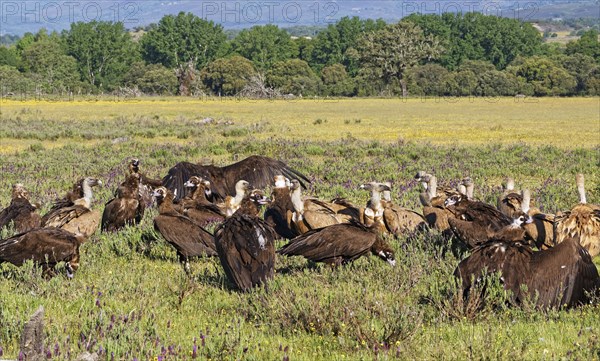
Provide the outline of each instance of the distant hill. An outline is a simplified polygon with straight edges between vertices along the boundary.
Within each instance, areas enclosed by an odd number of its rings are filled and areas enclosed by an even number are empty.
[[[394,22],[412,13],[432,13],[477,11],[487,14],[521,19],[526,21],[556,19],[599,18],[599,0],[579,0],[575,1],[557,0],[517,1],[512,0],[480,1],[436,1],[362,0],[344,0],[246,1],[203,1],[196,0],[164,1],[133,1],[129,0],[97,1],[82,0],[74,2],[65,2],[49,0],[0,2],[0,35],[8,34],[21,35],[27,32],[36,32],[41,28],[59,31],[69,28],[72,22],[98,20],[123,21],[126,27],[132,29],[146,26],[159,21],[165,14],[176,14],[181,11],[191,12],[201,17],[221,24],[227,29],[240,29],[270,23],[286,28],[299,26],[322,27],[335,22],[345,16],[358,16],[362,18],[382,19],[388,22]]]

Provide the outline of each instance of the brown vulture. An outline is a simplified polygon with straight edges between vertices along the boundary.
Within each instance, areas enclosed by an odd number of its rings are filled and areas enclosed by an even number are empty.
[[[10,205],[0,212],[0,230],[12,222],[13,222],[16,233],[20,233],[28,231],[35,228],[40,227],[41,221],[41,217],[37,212],[38,206],[30,203],[29,198],[29,194],[25,187],[19,183],[13,185]]]
[[[149,178],[147,176],[140,172],[139,165],[140,167],[140,160],[137,158],[132,158],[129,163],[128,168],[130,174],[139,174],[139,184],[138,188],[139,190],[140,202],[142,202],[144,207],[150,207],[153,202],[153,198],[152,193],[155,188],[162,186],[162,180],[158,180]]]
[[[63,261],[66,262],[66,269],[67,275],[70,279],[79,266],[79,246],[84,240],[83,235],[79,234],[76,235],[63,229],[55,228],[38,228],[0,241],[0,263],[8,262],[20,267],[26,261],[31,259],[35,263],[41,265],[46,276],[53,276],[56,264]]]
[[[277,236],[272,227],[258,216],[259,206],[268,202],[261,191],[254,190],[244,198],[239,209],[223,222],[215,231],[215,242],[220,261],[229,280],[241,291],[248,291],[253,287],[264,284],[274,276],[275,250],[274,242]]]
[[[184,183],[192,176],[198,176],[207,179],[211,182],[212,189],[211,190],[217,200],[222,202],[227,195],[235,196],[235,185],[238,180],[243,179],[247,181],[256,188],[265,188],[270,185],[275,175],[282,175],[290,179],[296,178],[303,182],[310,183],[307,177],[295,170],[287,166],[284,162],[267,157],[254,155],[231,165],[221,167],[210,165],[202,165],[185,162],[180,162],[170,169],[162,181],[163,185],[173,192],[176,196],[177,200],[186,196],[189,191],[185,188]]]
[[[444,237],[449,238],[454,234],[451,228],[448,220],[455,217],[453,206],[446,207],[445,202],[446,197],[445,193],[437,193],[437,177],[428,175],[420,180],[426,179],[427,181],[426,191],[420,194],[420,200],[423,206],[423,215],[429,227],[440,231]]]
[[[50,209],[47,214],[50,214],[58,209],[73,206],[75,201],[76,200],[84,197],[83,188],[83,183],[84,179],[82,178],[75,182],[70,190],[61,198],[54,201]],[[42,223],[46,222],[42,217]]]
[[[52,227],[61,228],[74,233],[82,233],[86,238],[92,235],[96,230],[100,222],[101,215],[99,211],[91,211],[92,187],[103,184],[97,178],[86,177],[81,184],[84,196],[73,201],[73,205],[66,207],[55,209],[42,217],[42,227]]]
[[[208,256],[217,256],[213,235],[189,218],[175,211],[173,204],[173,194],[164,187],[159,187],[153,193],[157,201],[159,213],[154,219],[154,227],[165,239],[170,244],[176,249],[179,260],[183,265],[187,274],[190,271],[189,258],[193,257]]]
[[[140,222],[144,212],[145,208],[143,204],[140,200],[139,189],[139,174],[131,174],[123,184],[119,186],[116,192],[116,197],[107,202],[102,215],[101,228],[102,232],[111,231],[109,232],[117,231],[126,226],[136,224]]]
[[[310,230],[324,227],[342,222],[342,216],[337,214],[335,210],[327,203],[314,198],[303,198],[301,192],[301,186],[299,180],[293,179],[291,182],[291,199],[294,210],[288,220],[291,229],[298,234],[302,234]]]
[[[298,235],[291,227],[289,220],[294,211],[294,208],[291,197],[290,188],[285,177],[280,175],[274,177],[275,185],[270,194],[271,201],[264,214],[265,221],[274,228],[280,238],[291,239]]]
[[[539,308],[571,307],[588,301],[588,293],[595,292],[600,284],[600,278],[596,267],[592,261],[590,255],[579,243],[578,238],[569,238],[553,248],[539,251],[535,251],[518,236],[518,232],[507,233],[501,231],[495,238],[474,249],[472,254],[459,263],[454,275],[462,281],[463,296],[468,296],[473,286],[472,282],[480,283],[484,276],[498,272],[501,276],[500,281],[505,289],[512,291],[512,299],[514,303],[519,304],[529,298],[535,301]],[[524,232],[520,232],[520,236],[524,237]]]
[[[445,200],[445,204],[447,208],[453,206],[452,211],[456,218],[448,218],[448,222],[452,230],[457,237],[469,247],[473,248],[489,240],[494,233],[511,224],[513,220],[500,212],[494,207],[483,202],[467,200],[464,195],[454,195]]]
[[[192,176],[185,184],[186,187],[191,189],[192,193],[182,199],[175,209],[187,216],[197,223],[203,226],[210,223],[217,222],[222,222],[225,218],[225,214],[221,208],[207,199],[207,190],[210,185],[208,181],[196,176]]]
[[[293,239],[287,244],[277,251],[279,254],[290,256],[299,255],[315,262],[322,262],[334,265],[339,265],[349,263],[362,256],[371,253],[386,261],[393,266],[395,265],[394,251],[381,237],[378,232],[374,227],[368,227],[357,221],[351,219],[350,223],[343,223],[330,226],[309,231]]]
[[[576,183],[580,198],[580,202],[570,210],[555,218],[555,243],[560,243],[569,238],[578,238],[582,246],[594,257],[600,253],[600,206],[593,204],[588,204],[586,198],[584,186],[584,178],[583,174],[577,174],[576,179]]]

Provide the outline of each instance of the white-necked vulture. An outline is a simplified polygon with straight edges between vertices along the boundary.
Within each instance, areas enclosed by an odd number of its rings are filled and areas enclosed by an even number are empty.
[[[298,180],[294,179],[291,182],[291,199],[294,209],[289,220],[290,228],[298,234],[302,234],[312,229],[316,229],[332,225],[341,223],[341,220],[334,209],[331,208],[327,203],[314,198],[303,198],[301,192],[301,186]]]
[[[91,211],[92,187],[103,184],[100,180],[90,177],[86,177],[82,183],[83,197],[73,201],[73,205],[66,207],[56,209],[45,215],[42,219],[42,227],[52,227],[61,228],[74,233],[82,233],[86,238],[90,236],[95,232],[99,225],[101,216],[100,212],[96,210]]]
[[[154,219],[154,227],[165,239],[169,243],[176,249],[179,260],[184,266],[185,270],[189,273],[189,258],[204,256],[216,256],[217,254],[213,235],[191,219],[175,211],[173,204],[173,194],[164,187],[159,187],[154,192],[158,205],[159,214]]]
[[[220,261],[229,280],[240,290],[245,292],[258,285],[266,284],[274,275],[275,252],[274,242],[277,236],[272,227],[258,216],[259,205],[269,202],[260,191],[254,190],[245,197],[239,209],[223,222],[215,231],[215,242]]]
[[[66,269],[67,275],[70,279],[79,266],[79,246],[84,240],[83,235],[76,235],[63,229],[55,228],[38,228],[0,241],[0,262],[8,262],[20,267],[26,260],[33,260],[34,263],[41,265],[46,276],[50,276],[54,275],[54,268],[58,262],[66,262]]]
[[[583,174],[577,174],[576,179],[576,183],[581,201],[570,210],[555,218],[555,243],[560,243],[569,238],[578,238],[584,248],[594,257],[600,253],[600,206],[587,203],[584,186],[584,179]]]
[[[176,194],[176,199],[184,198],[188,191],[183,184],[192,176],[198,176],[210,180],[212,187],[212,192],[221,202],[228,195],[235,196],[235,185],[238,180],[243,179],[247,181],[256,188],[265,188],[271,184],[273,178],[277,175],[282,175],[290,179],[296,178],[303,182],[310,183],[309,179],[299,172],[287,166],[284,162],[267,157],[261,156],[251,156],[236,163],[222,167],[211,165],[202,165],[185,162],[180,162],[170,169],[168,173],[163,179],[163,185]]]
[[[30,203],[29,198],[29,194],[25,187],[19,183],[13,186],[12,191],[11,201],[10,205],[0,212],[0,230],[12,222],[14,226],[16,233],[20,233],[28,231],[35,228],[40,227],[41,221],[41,217],[37,212],[37,206]]]
[[[343,223],[309,231],[293,239],[287,244],[277,251],[279,254],[290,256],[298,255],[315,262],[322,262],[334,265],[339,265],[348,263],[364,255],[371,253],[386,261],[393,266],[395,265],[394,251],[381,237],[378,232],[374,227],[368,227],[357,221],[352,220],[350,223]]]
[[[101,222],[101,229],[103,232],[110,231],[110,232],[117,231],[126,226],[136,224],[140,222],[144,212],[145,208],[143,204],[140,200],[139,189],[139,174],[131,174],[123,184],[118,187],[116,197],[107,202],[104,209]]]
[[[427,191],[420,194],[420,200],[423,206],[423,215],[429,227],[440,231],[444,237],[448,238],[452,236],[453,232],[451,228],[448,220],[455,217],[453,210],[453,206],[446,207],[445,203],[446,195],[440,195],[437,191],[437,177],[427,175],[422,178],[427,180]]]

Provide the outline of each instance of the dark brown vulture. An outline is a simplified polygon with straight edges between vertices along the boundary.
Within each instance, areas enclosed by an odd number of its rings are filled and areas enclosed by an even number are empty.
[[[584,248],[594,257],[600,253],[600,206],[587,203],[584,186],[584,178],[583,174],[577,174],[576,179],[576,183],[580,198],[580,202],[570,210],[555,218],[555,243],[560,243],[569,238],[578,238]]]
[[[349,223],[338,224],[310,231],[293,239],[287,244],[277,251],[279,254],[290,256],[298,255],[315,262],[322,262],[334,265],[339,265],[349,263],[362,256],[371,253],[386,261],[393,266],[395,265],[394,251],[381,237],[378,232],[374,227],[368,227],[357,221],[353,220]]]
[[[66,262],[66,269],[67,275],[70,279],[79,266],[79,246],[84,241],[84,237],[80,234],[76,235],[63,229],[55,228],[38,228],[28,232],[19,234],[7,239],[0,241],[0,263],[8,262],[20,267],[26,261],[31,259],[35,263],[41,265],[46,276],[53,276],[56,264],[60,262]]]
[[[512,218],[517,214],[522,211],[522,195],[518,192],[514,190],[514,180],[511,178],[507,178],[506,183],[504,187],[503,193],[499,196],[498,201],[497,207],[500,212],[511,218]]]
[[[291,239],[299,234],[292,230],[289,221],[294,211],[294,207],[292,203],[290,189],[284,176],[279,175],[275,177],[275,185],[271,192],[271,201],[264,214],[265,221],[274,228],[280,238]]]
[[[452,195],[445,202],[446,207],[453,207],[452,210],[456,218],[448,218],[448,222],[452,230],[457,237],[469,247],[473,248],[488,241],[494,233],[511,224],[513,220],[503,214],[494,207],[483,202],[477,201],[469,201],[465,196],[459,195]]]
[[[58,209],[63,208],[70,207],[74,205],[74,201],[83,197],[84,197],[83,188],[83,183],[84,179],[82,178],[75,182],[70,190],[61,198],[54,201],[50,209],[47,214],[50,214]],[[42,218],[42,224],[45,223],[45,219]]]
[[[212,186],[212,192],[219,201],[223,201],[227,195],[231,196],[235,195],[235,185],[238,180],[243,179],[249,182],[253,187],[263,189],[270,185],[275,175],[282,175],[290,179],[296,178],[305,182],[310,183],[307,177],[295,170],[287,166],[284,162],[263,156],[251,156],[241,161],[224,167],[209,165],[200,165],[187,162],[181,162],[172,167],[162,181],[164,185],[176,195],[176,200],[186,196],[188,191],[183,184],[192,176],[199,176],[210,181]]]
[[[30,203],[29,200],[29,193],[22,184],[18,183],[13,186],[12,191],[12,197],[10,205],[0,212],[0,230],[12,222],[13,222],[16,233],[22,233],[41,226],[41,218],[37,211],[37,206]]]
[[[140,222],[145,208],[140,200],[139,189],[139,174],[131,174],[123,184],[119,186],[116,192],[116,197],[107,202],[102,215],[101,226],[102,232],[111,231],[109,232],[117,231],[126,226],[136,224]]]
[[[179,260],[183,265],[186,273],[190,273],[189,258],[204,256],[217,256],[213,235],[189,218],[175,211],[173,204],[173,194],[164,187],[159,187],[154,192],[158,205],[159,214],[154,219],[154,227],[165,239],[169,243],[176,249]]]
[[[192,219],[194,221],[202,226],[212,223],[221,222],[225,219],[225,212],[215,204],[211,202],[207,199],[207,187],[211,187],[208,181],[196,176],[192,176],[185,184],[185,186],[191,189],[193,193],[190,193],[184,198],[180,202],[175,208],[176,210]]]
[[[245,292],[258,285],[266,284],[274,275],[275,252],[274,242],[277,236],[273,228],[258,216],[259,206],[269,202],[260,191],[254,190],[245,197],[239,209],[230,217],[223,222],[215,231],[215,242],[220,261],[229,280],[240,290]]]
[[[504,289],[512,291],[512,300],[518,305],[528,298],[535,300],[538,307],[544,309],[548,308],[571,307],[588,301],[587,293],[595,292],[600,284],[600,278],[596,267],[593,263],[589,254],[579,243],[578,239],[570,238],[553,248],[535,252],[523,240],[517,241],[512,238],[506,240],[501,237],[484,244],[475,249],[472,254],[461,262],[455,271],[455,275],[461,280],[464,296],[468,295],[471,290],[472,282],[478,283],[485,276],[499,271]]]
[[[97,229],[100,222],[101,215],[98,210],[91,211],[92,187],[103,184],[101,181],[95,178],[87,177],[82,182],[83,197],[73,201],[73,205],[66,207],[55,209],[42,217],[42,227],[52,227],[61,228],[73,233],[81,233],[86,238],[92,235]]]

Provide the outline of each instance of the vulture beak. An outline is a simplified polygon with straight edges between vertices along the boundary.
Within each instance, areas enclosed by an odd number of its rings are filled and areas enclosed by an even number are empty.
[[[195,187],[195,184],[193,183],[189,180],[185,182],[184,185],[186,187],[191,188]]]
[[[69,262],[67,262],[65,266],[66,268],[66,272],[67,276],[69,279],[73,279],[74,275],[74,272]]]
[[[531,224],[533,222],[533,218],[530,216],[528,216],[525,222],[527,224]]]
[[[257,202],[258,204],[263,205],[267,204],[271,202],[271,199],[270,199],[266,197],[263,197],[257,200]]]
[[[450,197],[445,200],[444,205],[447,207],[456,204],[458,200],[457,201],[456,197]]]

